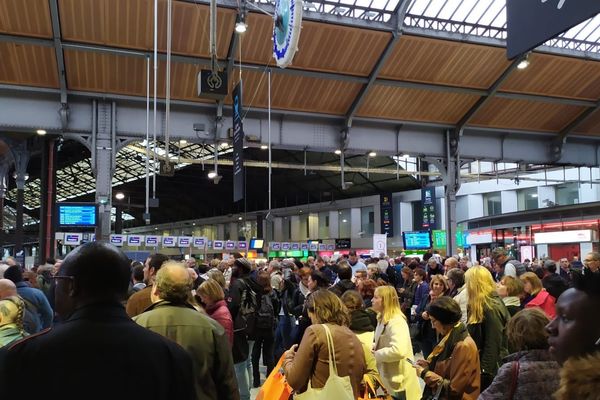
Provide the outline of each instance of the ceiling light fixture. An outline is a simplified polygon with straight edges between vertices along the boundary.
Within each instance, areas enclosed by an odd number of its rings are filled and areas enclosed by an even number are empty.
[[[39,129],[35,132],[39,135],[42,136],[47,134],[47,131],[42,129]]]
[[[239,216],[238,219],[240,221],[244,218],[241,216]]]
[[[217,173],[215,171],[212,171],[208,172],[208,177],[209,179],[213,179],[217,177]]]
[[[115,198],[118,200],[123,200],[125,197],[124,193],[120,192],[118,192],[117,194],[116,192]]]
[[[180,145],[186,145],[188,143],[187,140],[183,139],[182,138],[179,142]]]
[[[339,149],[337,149],[333,152],[337,155],[341,155],[342,151]]]
[[[247,24],[245,23],[245,19],[243,15],[244,14],[238,14],[236,21],[235,30],[237,33],[242,34],[246,32],[247,28]]]
[[[266,150],[268,149],[268,145],[261,145],[260,148],[262,150]]]
[[[369,157],[376,157],[377,155],[377,153],[373,151],[372,151],[369,153]]]
[[[528,61],[529,55],[528,53],[518,64],[517,67],[518,69],[523,70],[527,68],[530,64],[529,59]]]

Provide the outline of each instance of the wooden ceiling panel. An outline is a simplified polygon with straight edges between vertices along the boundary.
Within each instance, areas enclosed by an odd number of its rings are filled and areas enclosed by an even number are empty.
[[[146,64],[144,58],[131,57],[93,52],[66,50],[64,54],[69,89],[76,90],[142,96],[146,96]]]
[[[0,0],[0,32],[18,35],[52,38],[52,29],[49,5],[48,0]]]
[[[380,78],[442,84],[446,85],[485,89],[489,88],[509,65],[505,55],[505,49],[464,43],[404,35],[399,40],[390,56],[381,71]]]
[[[584,107],[565,105],[553,103],[536,102],[525,100],[514,100],[498,98],[493,98],[471,119],[470,125],[498,128],[507,128],[535,131],[558,132],[565,127],[579,115],[585,109]]]
[[[532,53],[529,58],[530,63],[529,67],[523,70],[515,70],[501,87],[500,90],[509,92],[526,93],[592,100],[598,100],[600,96],[600,62],[587,60],[536,53]]]
[[[56,64],[55,52],[53,47],[48,47],[4,42],[0,42],[0,78],[0,82],[13,84],[30,86],[53,87],[55,88],[59,86],[57,69]]]
[[[362,85],[348,82],[279,74],[273,74],[271,85],[272,92],[271,96],[272,108],[279,109],[341,115],[345,114],[356,96]],[[244,88],[243,108],[253,107],[262,108],[268,108],[268,81],[265,73],[243,71]],[[231,95],[226,98],[227,104],[231,104]]]
[[[600,110],[593,112],[576,130],[575,129],[576,134],[580,134],[600,136]]]
[[[107,93],[114,93],[138,96],[146,96],[146,62],[144,58],[109,54],[71,50],[65,50],[65,59],[69,89],[74,90],[89,91]],[[186,64],[174,62],[171,68],[171,98],[175,99],[205,102],[213,100],[199,99],[196,95],[196,78],[201,66],[190,64]],[[166,63],[162,60],[159,64],[157,96],[164,99],[166,91],[165,75],[166,69]],[[150,89],[152,96],[153,88],[152,81]]]
[[[358,116],[413,121],[419,121],[456,124],[477,100],[478,96],[444,92],[401,88],[378,85],[374,85],[371,89],[365,101],[358,111]]]
[[[326,24],[309,21],[303,21],[302,29],[298,49],[291,67],[309,70],[342,73],[363,76],[369,75],[391,37],[390,33],[348,27],[331,24]],[[242,61],[260,64],[274,63],[272,52],[273,45],[272,36],[272,18],[261,14],[252,13],[248,17],[248,31],[243,35],[242,50]]]
[[[153,0],[59,0],[63,38],[67,40],[144,50],[153,50]],[[204,57],[209,57],[209,6],[175,1],[173,5],[172,51],[176,54],[186,54]],[[217,20],[217,53],[220,58],[226,57],[232,32],[235,24],[235,10],[219,8]],[[166,52],[166,24],[167,4],[166,0],[159,0],[159,21],[158,25],[159,51]]]

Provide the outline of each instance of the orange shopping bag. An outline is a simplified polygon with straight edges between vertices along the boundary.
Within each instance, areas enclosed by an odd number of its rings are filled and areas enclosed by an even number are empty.
[[[282,365],[284,360],[285,354],[283,354],[276,366],[273,369],[265,382],[262,386],[256,400],[288,400],[292,392],[292,388],[287,383],[283,374]]]
[[[375,378],[373,382],[370,376],[365,374],[363,379],[364,383],[364,391],[363,396],[357,400],[369,400],[373,399],[386,400],[392,400],[392,398],[387,391],[379,378]]]

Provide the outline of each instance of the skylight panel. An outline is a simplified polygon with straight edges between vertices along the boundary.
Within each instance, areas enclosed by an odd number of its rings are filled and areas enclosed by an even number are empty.
[[[424,16],[432,18],[436,16],[439,12],[441,8],[445,5],[446,1],[447,0],[432,0],[424,10],[422,14]]]

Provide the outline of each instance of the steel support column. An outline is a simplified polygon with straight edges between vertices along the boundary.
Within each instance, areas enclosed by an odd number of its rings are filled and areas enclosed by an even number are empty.
[[[60,20],[58,8],[58,0],[49,0],[50,11],[51,15],[53,36],[59,83],[61,96],[60,97],[61,106],[59,113],[61,121],[62,129],[66,130],[68,125],[69,109],[67,99],[67,90],[66,75],[62,42],[61,41],[61,33]]]
[[[458,153],[453,151],[453,144],[454,136],[452,131],[446,130],[446,154],[444,160],[431,160],[430,162],[435,165],[442,174],[444,186],[444,192],[446,212],[446,227],[447,245],[446,249],[448,257],[456,253],[456,238],[455,234],[457,230],[456,211],[456,197],[457,193],[460,188],[460,159]]]
[[[56,203],[56,152],[55,139],[50,137],[43,139],[42,150],[42,156],[40,182],[40,186],[42,190],[40,194],[41,199],[39,221],[40,221],[38,262],[43,265],[47,258],[54,258],[55,249],[54,244],[55,222],[55,216],[54,212]]]
[[[114,118],[116,114],[116,103],[100,102],[93,101],[93,110],[92,167],[96,182],[96,202],[99,206],[99,218],[96,230],[96,240],[107,240],[110,233],[111,229],[112,189],[112,182],[115,166],[115,158],[116,152],[115,143]]]

